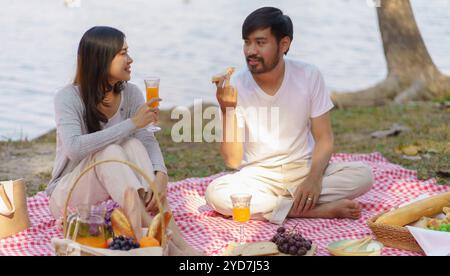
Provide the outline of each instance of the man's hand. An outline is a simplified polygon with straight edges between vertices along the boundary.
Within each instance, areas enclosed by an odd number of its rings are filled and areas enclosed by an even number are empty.
[[[224,86],[224,82],[228,82],[228,77],[224,76],[220,81],[216,83],[217,86],[216,97],[223,113],[225,113],[227,108],[236,108],[237,104],[237,91],[234,87],[226,85]]]
[[[311,132],[316,143],[313,151],[311,167],[309,174],[306,179],[297,189],[294,195],[294,203],[290,213],[297,215],[302,215],[302,213],[309,211],[315,208],[318,202],[319,197],[322,191],[322,184],[324,172],[329,163],[333,150],[333,137],[331,123],[330,113],[328,112],[320,116],[311,120]]]
[[[226,165],[231,168],[236,169],[239,167],[242,162],[243,154],[243,144],[240,140],[242,137],[242,131],[238,126],[237,121],[236,110],[238,94],[237,89],[230,85],[230,77],[234,70],[230,68],[226,74],[213,79],[213,82],[216,83],[217,89],[216,96],[223,115],[223,141],[221,144],[221,153]],[[228,113],[228,108],[231,109]]]
[[[160,198],[162,202],[160,202],[164,205],[165,200],[166,202],[167,192],[168,177],[165,173],[159,172],[157,172],[155,178],[155,182],[159,191]],[[153,193],[151,200],[147,203],[146,207],[146,211],[149,212],[155,212],[159,210],[158,207],[155,195]]]
[[[319,198],[322,191],[322,178],[316,179],[311,177],[307,177],[305,181],[300,185],[295,192],[294,197],[294,203],[290,213],[293,213],[299,215],[315,208],[317,204]]]

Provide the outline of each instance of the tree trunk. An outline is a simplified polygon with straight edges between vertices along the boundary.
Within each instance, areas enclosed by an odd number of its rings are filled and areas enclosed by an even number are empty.
[[[435,65],[427,49],[415,20],[412,8],[409,0],[381,0],[381,7],[377,8],[378,20],[386,59],[388,68],[388,74],[387,79],[373,87],[361,91],[345,93],[333,93],[332,98],[334,103],[341,108],[356,106],[373,106],[386,104],[393,101],[397,103],[403,103],[414,100],[428,100],[449,95],[450,91],[450,79],[442,74]]]

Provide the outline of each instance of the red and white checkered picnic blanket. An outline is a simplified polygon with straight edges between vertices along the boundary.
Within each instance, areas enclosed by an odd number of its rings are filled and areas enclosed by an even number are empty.
[[[338,154],[333,156],[332,162],[351,161],[362,161],[371,166],[375,180],[373,189],[365,195],[357,199],[363,209],[362,218],[357,221],[346,219],[341,220],[311,219],[291,219],[287,221],[286,227],[291,228],[298,224],[297,229],[306,237],[314,241],[319,245],[317,255],[328,255],[327,246],[330,242],[346,239],[360,239],[372,234],[367,225],[367,220],[377,214],[409,201],[423,194],[435,194],[450,191],[450,187],[438,186],[435,180],[423,181],[418,181],[416,172],[401,167],[390,163],[379,153],[362,155]],[[171,184],[169,188],[169,200],[177,225],[181,228],[184,238],[193,246],[209,255],[220,255],[230,242],[236,242],[239,235],[239,225],[230,219],[225,219],[206,205],[204,197],[206,189],[209,183],[220,175],[204,178],[194,178]],[[259,221],[251,221],[245,225],[246,241],[250,242],[268,240],[273,236],[279,226]],[[385,248],[383,255],[418,255],[411,252],[389,248]]]
[[[319,246],[317,255],[328,255],[326,248],[329,243],[337,240],[362,238],[372,233],[365,222],[374,215],[406,202],[423,194],[433,194],[450,191],[450,187],[436,185],[436,180],[418,181],[415,172],[390,163],[379,153],[362,155],[338,154],[333,156],[332,162],[349,161],[363,161],[371,166],[375,179],[374,187],[370,192],[357,199],[363,208],[362,218],[357,221],[350,220],[300,219],[288,220],[286,226],[290,228],[298,224],[297,229],[305,236],[315,241]],[[239,225],[229,219],[225,219],[206,205],[204,195],[209,182],[224,174],[204,178],[193,178],[170,184],[168,198],[176,223],[180,228],[184,237],[192,246],[208,255],[220,255],[230,242],[235,242],[239,234]],[[28,205],[31,221],[33,226],[29,229],[12,237],[0,240],[0,255],[55,255],[50,242],[53,237],[61,238],[62,232],[48,210],[48,199],[44,193],[40,193],[34,197],[28,199]],[[251,221],[246,226],[246,236],[248,242],[266,240],[270,239],[278,227],[267,222]],[[383,255],[417,255],[411,252],[385,248]]]
[[[12,237],[4,239],[0,239],[0,256],[51,256],[55,254],[50,240],[54,237],[62,238],[62,232],[56,225],[56,220],[50,215],[48,196],[44,193],[40,193],[31,198],[28,198],[28,210],[32,227]]]

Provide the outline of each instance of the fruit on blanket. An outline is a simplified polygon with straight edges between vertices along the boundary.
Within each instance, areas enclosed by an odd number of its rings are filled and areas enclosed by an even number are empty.
[[[121,208],[115,208],[111,215],[111,223],[113,231],[115,237],[118,237],[122,236],[136,240],[136,238],[131,225],[127,217]]]
[[[413,224],[413,226],[421,228],[426,229],[445,232],[450,232],[450,216],[449,212],[450,210],[447,206],[446,208],[443,208],[443,213],[447,216],[442,218],[441,218],[437,216],[434,218],[424,217],[417,222]]]
[[[160,246],[160,242],[156,239],[153,237],[143,237],[139,242],[141,248],[152,247],[158,247]]]
[[[450,206],[450,192],[440,194],[408,205],[387,213],[378,218],[376,222],[377,223],[385,224],[395,226],[404,226],[411,223],[418,221],[421,217],[431,217],[438,214],[442,211],[444,207]]]
[[[434,218],[429,218],[425,217],[421,220],[426,221],[426,228],[433,230],[445,232],[450,232],[450,220],[448,212],[448,208],[444,208],[443,212],[447,215],[446,217],[442,219]]]
[[[153,219],[151,224],[149,228],[149,231],[147,237],[152,237],[156,239],[161,245],[162,241],[162,218],[161,213],[158,213]],[[166,227],[166,229],[172,217],[172,216],[171,212],[165,212],[164,215],[164,219]]]
[[[119,237],[115,237],[112,242],[109,246],[109,249],[113,250],[128,251],[133,250],[131,249],[136,249],[140,247],[140,244],[135,242],[134,239],[128,237],[120,236]]]
[[[443,224],[439,227],[439,231],[446,232],[450,232],[450,223],[446,224]]]
[[[283,227],[281,227],[277,229],[277,233],[278,233],[282,234],[286,232],[286,229]]]
[[[305,238],[297,231],[295,226],[292,230],[288,230],[283,227],[277,228],[277,234],[274,235],[271,241],[277,245],[280,252],[286,254],[293,255],[302,256],[306,255],[309,250],[311,250],[313,242]]]

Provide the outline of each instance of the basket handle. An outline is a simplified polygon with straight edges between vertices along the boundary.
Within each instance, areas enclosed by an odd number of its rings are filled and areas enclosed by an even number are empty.
[[[134,164],[128,161],[112,159],[100,161],[95,162],[87,167],[82,172],[75,180],[70,189],[66,200],[63,212],[63,232],[65,237],[67,235],[68,227],[67,223],[68,215],[68,211],[69,203],[73,193],[81,178],[92,169],[101,164],[108,163],[121,163],[128,166],[134,171],[142,176],[149,185],[150,188],[153,192],[156,197],[156,201],[158,208],[162,214],[164,214],[164,210],[158,189],[155,182],[150,179],[150,178],[144,171]],[[166,243],[166,229],[167,225],[163,218],[161,221],[163,235],[162,236],[161,247],[164,247]]]

